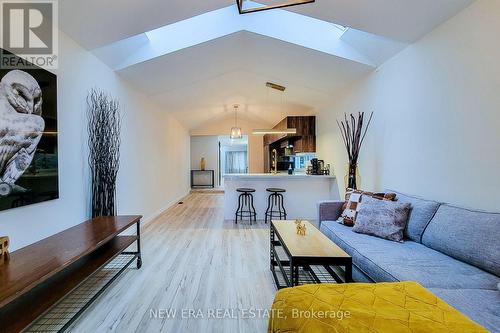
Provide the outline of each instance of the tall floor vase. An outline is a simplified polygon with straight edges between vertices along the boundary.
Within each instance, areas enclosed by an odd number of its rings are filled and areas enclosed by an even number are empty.
[[[348,164],[347,167],[345,179],[345,183],[347,186],[347,188],[354,189],[358,189],[358,186],[362,185],[361,184],[361,178],[358,165],[356,165]]]

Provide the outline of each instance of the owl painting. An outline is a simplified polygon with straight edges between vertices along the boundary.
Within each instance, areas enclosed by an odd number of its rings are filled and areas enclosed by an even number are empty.
[[[0,210],[17,207],[58,197],[57,159],[57,126],[55,105],[57,99],[55,95],[56,89],[55,75],[40,68],[32,69],[0,69]],[[45,114],[47,104],[49,119]],[[46,93],[50,98],[46,104]],[[47,130],[47,120],[51,126]]]
[[[0,182],[3,186],[0,190],[0,195],[8,195],[21,175],[24,173],[32,161],[38,144],[41,138],[45,125],[42,116],[42,92],[36,80],[29,74],[23,71],[18,70],[14,70],[7,73],[0,81]]]

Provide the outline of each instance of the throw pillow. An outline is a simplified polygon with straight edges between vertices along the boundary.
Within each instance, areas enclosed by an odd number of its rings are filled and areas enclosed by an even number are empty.
[[[345,197],[345,201],[348,202],[352,193],[358,193],[360,194],[369,196],[377,199],[391,201],[397,201],[396,196],[397,198],[397,194],[392,192],[386,192],[388,193],[380,192],[374,192],[359,190],[348,188],[347,187]]]
[[[393,241],[399,242],[403,242],[403,233],[407,223],[408,217],[411,207],[410,203],[401,203],[390,201],[378,200],[370,197],[366,197],[357,214],[356,222],[353,228],[354,232],[375,236]]]
[[[350,189],[348,188],[346,191],[345,201],[343,208],[343,212],[339,218],[339,222],[347,226],[351,226],[351,227],[355,224],[358,212],[364,197],[369,197],[374,198],[380,200],[384,200],[393,201],[397,198],[395,193],[376,193],[365,191]]]

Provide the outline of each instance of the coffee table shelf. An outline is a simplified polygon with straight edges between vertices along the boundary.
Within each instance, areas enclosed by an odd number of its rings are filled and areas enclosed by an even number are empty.
[[[329,274],[324,268],[323,266],[312,266],[311,269],[315,271],[316,277],[319,277],[320,282],[311,275],[311,272],[306,270],[301,267],[299,269],[298,285],[312,284],[323,283],[338,283],[336,279]],[[283,274],[282,270],[277,267],[276,266],[273,275],[275,275],[275,282],[278,290],[279,289],[287,288],[288,286]]]
[[[321,283],[343,283],[352,281],[352,258],[325,236],[309,222],[305,222],[308,231],[305,236],[300,236],[296,234],[294,221],[272,221],[270,231],[270,268],[278,289],[306,284]]]

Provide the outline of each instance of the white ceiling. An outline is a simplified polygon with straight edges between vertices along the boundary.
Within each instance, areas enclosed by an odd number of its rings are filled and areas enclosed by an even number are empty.
[[[213,10],[234,4],[235,0],[83,0],[61,0],[60,5],[60,23],[63,30],[87,49],[92,49],[169,24]],[[475,0],[318,0],[313,4],[291,7],[288,10],[386,37],[405,42],[414,42],[440,24],[473,2]],[[271,2],[276,0],[261,0],[262,3]]]
[[[234,103],[245,105],[246,111],[242,112],[242,117],[247,117],[254,121],[277,122],[286,112],[298,114],[327,106],[336,92],[371,71],[372,67],[316,51],[249,32],[240,32],[173,53],[120,70],[119,74],[139,89],[153,98],[163,107],[172,112],[189,128],[195,128],[209,119],[226,114]],[[266,81],[271,81],[287,86],[284,97],[285,111],[280,112],[281,95],[265,87]]]
[[[234,0],[61,0],[59,6],[59,23],[64,31],[84,47],[90,50],[135,35],[169,24],[233,4]]]
[[[413,43],[476,0],[317,0],[313,4],[291,7],[288,10],[334,23],[350,27],[403,42]],[[272,3],[278,0],[260,0],[261,3]]]
[[[150,97],[166,110],[173,113],[191,131],[232,117],[232,104],[241,104],[240,119],[253,124],[274,124],[286,115],[312,113],[331,104],[334,95],[373,70],[373,66],[315,50],[261,34],[244,30],[175,50],[166,54],[148,58],[116,71],[126,80]],[[475,0],[317,0],[314,4],[288,8],[290,11],[354,28],[350,30],[341,38],[342,42],[379,64],[403,48],[406,42],[413,42]],[[61,0],[60,5],[60,22],[62,30],[84,47],[92,51],[112,67],[117,69],[107,60],[116,58],[117,52],[112,45],[120,44],[119,52],[137,52],[140,45],[149,42],[145,32],[198,15],[235,4],[233,0],[105,0]],[[265,84],[268,80],[288,87],[284,95],[266,89]],[[261,4],[277,0],[260,0]],[[125,42],[130,36],[133,43]]]
[[[344,39],[344,28],[330,23],[303,15],[284,10],[272,10],[255,13],[251,15],[239,15],[234,5],[223,8],[131,37],[92,51],[112,68],[121,69],[190,47],[242,31],[247,31],[284,41],[329,54],[334,56],[338,56],[371,66],[376,65],[369,54],[361,53]],[[384,50],[390,45],[389,49],[401,50],[407,44],[395,43],[375,35],[361,32],[354,29],[349,29],[349,34],[364,34],[363,40],[370,41]]]

